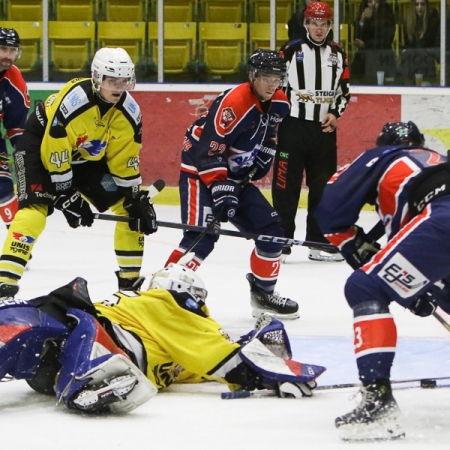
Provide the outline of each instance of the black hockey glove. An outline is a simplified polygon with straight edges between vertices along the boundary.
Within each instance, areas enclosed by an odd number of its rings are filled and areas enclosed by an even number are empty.
[[[435,305],[436,300],[432,291],[433,290],[429,290],[415,298],[413,302],[408,309],[414,314],[421,317],[427,317],[433,314],[436,309],[436,303]]]
[[[238,198],[240,191],[240,187],[233,181],[228,180],[224,181],[219,181],[212,183],[211,192],[213,200],[212,209],[213,215],[222,222],[226,222],[231,218],[233,218],[240,202]]]
[[[356,270],[364,265],[380,250],[381,246],[377,241],[370,237],[365,233],[361,227],[355,225],[356,233],[353,243],[355,250],[351,255],[346,255],[343,253],[346,260],[351,267]]]
[[[123,204],[124,208],[132,219],[129,223],[129,228],[133,231],[144,233],[146,235],[156,232],[158,228],[156,220],[156,214],[150,199],[148,198],[149,192],[147,191],[140,191],[137,195],[125,199]]]
[[[275,154],[275,150],[271,148],[267,147],[263,147],[263,148],[259,150],[252,165],[251,169],[257,169],[252,177],[252,180],[256,181],[261,179],[268,174],[271,168],[273,156]]]
[[[54,207],[57,209],[62,211],[70,227],[75,228],[81,225],[89,227],[93,224],[94,216],[87,201],[83,199],[80,193],[76,191],[71,192],[73,193],[58,196],[54,201]]]

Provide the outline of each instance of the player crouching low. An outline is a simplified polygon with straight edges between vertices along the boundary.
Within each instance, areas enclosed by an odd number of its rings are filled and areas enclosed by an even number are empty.
[[[152,276],[148,291],[120,291],[104,302],[92,304],[88,293],[86,280],[79,278],[47,295],[27,301],[11,299],[0,299],[0,379],[8,375],[16,379],[25,379],[32,388],[40,393],[53,395],[68,408],[91,413],[128,413],[151,398],[160,390],[173,383],[215,381],[227,384],[232,391],[241,390],[270,389],[276,391],[280,397],[292,396],[296,397],[311,396],[316,384],[315,379],[324,371],[324,367],[293,361],[288,338],[283,323],[265,314],[258,320],[255,328],[235,343],[210,316],[205,303],[207,292],[200,278],[191,270],[183,266],[171,264]]]

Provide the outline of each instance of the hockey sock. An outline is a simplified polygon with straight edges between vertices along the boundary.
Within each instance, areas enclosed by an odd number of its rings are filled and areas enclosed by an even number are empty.
[[[193,253],[191,259],[182,263],[184,266],[194,271],[196,271],[200,266],[203,261],[202,259],[198,257],[194,254]],[[175,249],[169,257],[164,266],[165,267],[166,267],[171,263],[177,264],[180,260],[185,254],[183,249]]]
[[[257,249],[254,249],[250,258],[250,264],[251,270],[255,278],[255,284],[268,293],[273,293],[278,276],[280,267],[281,256],[273,257],[266,255],[260,255]]]
[[[390,371],[395,354],[397,338],[396,326],[392,316],[389,311],[388,307],[377,301],[364,302],[354,307],[354,345],[360,379],[365,386],[377,379],[390,379]]]
[[[0,205],[0,215],[4,223],[8,226],[9,226],[14,218],[14,217],[18,210],[18,201],[17,196],[13,196],[13,197],[4,202],[3,201]]]

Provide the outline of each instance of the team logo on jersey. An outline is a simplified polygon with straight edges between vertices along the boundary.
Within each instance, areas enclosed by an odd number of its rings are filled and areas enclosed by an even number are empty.
[[[303,91],[301,92],[296,92],[295,94],[299,103],[306,103],[310,102],[315,103],[314,94],[312,91]]]
[[[396,253],[384,266],[378,273],[378,276],[386,283],[402,298],[408,298],[413,296],[425,286],[430,280],[424,275],[404,257],[400,253]]]
[[[333,66],[337,66],[339,62],[339,60],[337,54],[331,53],[328,58],[327,61]]]
[[[236,116],[232,108],[231,107],[227,107],[222,110],[221,123],[221,124],[225,129],[229,125],[236,120]]]
[[[89,136],[85,135],[84,136],[77,138],[76,144],[76,148],[80,148],[85,143]]]
[[[302,51],[297,51],[296,54],[296,61],[299,63],[303,62],[304,58],[304,52]]]
[[[84,142],[80,145],[77,145],[78,148],[81,148],[85,150],[91,156],[96,156],[100,154],[102,150],[106,147],[108,142],[107,141],[93,140],[92,141],[88,141]]]

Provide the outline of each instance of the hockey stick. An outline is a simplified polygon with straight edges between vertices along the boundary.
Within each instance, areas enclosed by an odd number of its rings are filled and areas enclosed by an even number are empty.
[[[239,399],[253,397],[257,397],[261,398],[266,397],[272,397],[277,396],[276,392],[273,390],[251,391],[243,390],[242,391],[226,392],[221,393],[221,399]],[[435,388],[439,387],[436,382],[440,380],[450,380],[450,376],[446,377],[440,377],[416,379],[400,380],[392,380],[391,384],[421,383],[419,386],[412,386],[414,387],[418,387],[426,389]],[[313,391],[328,390],[361,387],[361,383],[341,383],[343,384],[323,385],[318,387]],[[448,387],[446,384],[441,387]]]
[[[295,245],[313,247],[326,251],[333,250],[337,248],[330,244],[308,241],[304,241],[267,235],[259,235],[254,233],[250,233],[231,230],[219,229],[212,229],[207,232],[222,235],[267,242],[274,242],[289,245]],[[161,227],[171,228],[202,233],[208,228],[178,223],[161,221],[157,221],[158,226]],[[128,217],[118,216],[103,214],[94,214],[94,219],[106,220],[120,222],[130,222],[132,219]]]

